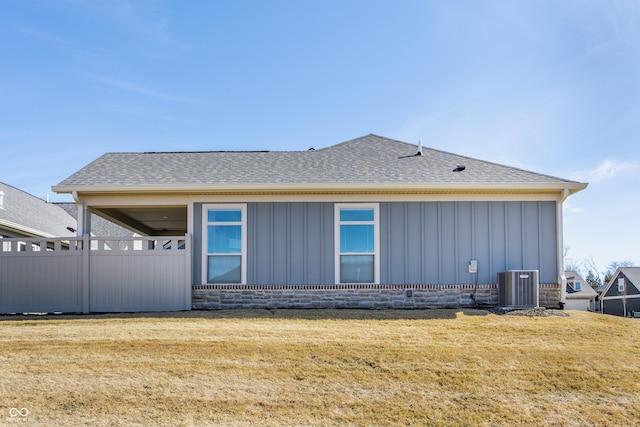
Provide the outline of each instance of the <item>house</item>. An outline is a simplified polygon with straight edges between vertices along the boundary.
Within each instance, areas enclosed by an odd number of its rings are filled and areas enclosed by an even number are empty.
[[[76,220],[59,206],[48,202],[7,184],[0,182],[0,238],[21,237],[60,237],[76,235]]]
[[[565,292],[560,292],[562,233],[562,203],[568,195],[585,188],[584,184],[429,149],[373,135],[369,135],[322,149],[292,152],[191,152],[107,153],[53,188],[56,192],[73,194],[80,208],[80,218],[89,218],[89,211],[148,236],[193,235],[192,273],[193,307],[212,308],[244,306],[458,306],[462,304],[494,303],[496,275],[500,271],[518,269],[538,269],[544,305],[557,306]],[[92,224],[83,219],[79,225],[80,234],[90,232]],[[469,273],[469,261],[477,261],[478,273]]]
[[[570,310],[595,311],[595,301],[597,293],[582,277],[580,274],[574,271],[565,271],[566,285],[566,298],[565,309]]]
[[[106,153],[52,188],[58,193],[73,195],[78,207],[78,248],[93,248],[89,252],[91,272],[84,272],[83,292],[69,291],[82,311],[122,311],[176,309],[210,309],[244,307],[421,308],[428,307],[495,306],[498,302],[497,273],[509,270],[537,270],[541,305],[557,308],[565,298],[562,278],[562,204],[568,196],[585,188],[587,184],[518,169],[370,134],[326,148],[284,152],[246,151]],[[102,240],[79,242],[93,231],[92,213],[143,235],[142,251],[105,251]],[[156,250],[167,246],[175,250]]]
[[[640,267],[619,267],[616,271],[609,282],[605,285],[600,294],[601,309],[603,314],[610,314],[620,316],[633,316],[636,312],[640,314]]]

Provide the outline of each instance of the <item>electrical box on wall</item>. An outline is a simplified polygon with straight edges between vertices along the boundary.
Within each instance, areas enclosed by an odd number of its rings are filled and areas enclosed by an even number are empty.
[[[478,263],[479,262],[475,259],[473,259],[469,261],[469,273],[477,273]]]

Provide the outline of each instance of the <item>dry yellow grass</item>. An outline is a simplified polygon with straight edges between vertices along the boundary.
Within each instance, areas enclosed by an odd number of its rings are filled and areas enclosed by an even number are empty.
[[[640,322],[635,320],[571,311],[569,317],[534,318],[496,315],[470,310],[392,311],[324,311],[228,311],[106,316],[0,317],[0,424],[19,425],[185,425],[259,426],[264,425],[568,425],[633,425],[640,420]],[[26,418],[10,409],[28,409]]]

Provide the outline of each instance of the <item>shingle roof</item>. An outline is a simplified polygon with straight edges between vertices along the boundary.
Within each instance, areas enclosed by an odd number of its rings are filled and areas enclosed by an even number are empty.
[[[630,281],[640,290],[640,267],[620,267],[619,269],[628,279]]]
[[[620,273],[624,274],[624,275],[632,285],[640,291],[640,267],[618,267],[618,268],[611,277],[608,283],[601,285],[596,291],[602,295],[606,295],[611,286],[617,283]]]
[[[593,297],[598,294],[583,277],[578,273],[574,271],[565,271],[564,274],[567,279],[567,281],[573,283],[577,281],[581,283],[580,289],[576,290],[573,286],[568,283],[566,293],[567,291],[567,298],[572,299],[589,298]]]
[[[428,148],[423,149],[423,156],[415,156],[418,148],[414,145],[370,134],[366,136],[317,150],[276,152],[260,151],[109,153],[105,154],[55,186],[54,191],[64,192],[74,188],[132,186],[177,186],[187,187],[197,185],[301,185],[348,185],[461,184],[580,184],[575,182]],[[460,164],[466,166],[463,172],[453,172]]]
[[[40,237],[61,236],[75,236],[75,233],[66,228],[70,227],[75,229],[77,225],[76,220],[61,208],[16,188],[0,182],[0,190],[3,194],[3,202],[0,211],[0,234],[36,236]]]

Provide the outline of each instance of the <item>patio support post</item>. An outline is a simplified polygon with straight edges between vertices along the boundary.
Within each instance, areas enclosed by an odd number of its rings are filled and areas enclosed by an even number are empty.
[[[91,215],[89,209],[85,205],[83,201],[79,197],[75,190],[72,194],[73,198],[76,203],[78,211],[77,218],[77,236],[82,237],[86,234],[91,234]]]

